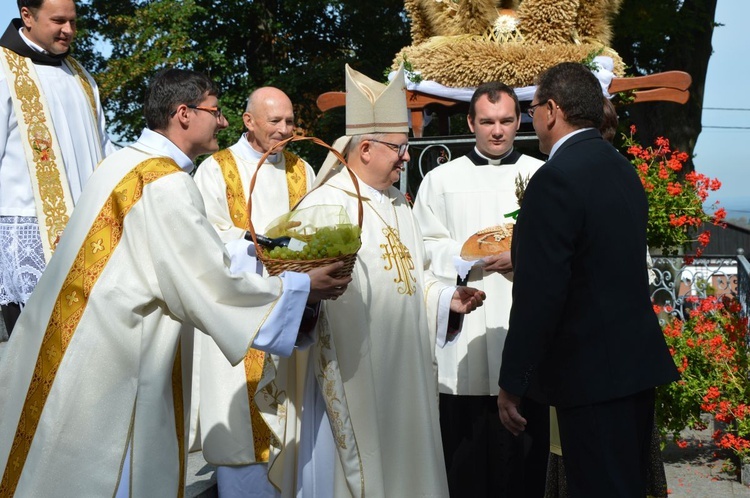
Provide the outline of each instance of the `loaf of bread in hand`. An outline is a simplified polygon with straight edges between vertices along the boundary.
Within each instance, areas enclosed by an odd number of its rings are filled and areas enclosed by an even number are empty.
[[[487,256],[494,255],[510,250],[511,240],[513,225],[512,223],[502,225],[494,226],[483,229],[477,232],[468,238],[462,247],[460,255],[462,259],[470,261],[480,259]]]

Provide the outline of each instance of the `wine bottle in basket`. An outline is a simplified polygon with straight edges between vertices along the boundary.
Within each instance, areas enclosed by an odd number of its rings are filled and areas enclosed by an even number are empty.
[[[274,238],[270,238],[260,234],[256,234],[256,239],[258,244],[269,250],[278,247],[287,247],[293,251],[301,251],[307,244],[305,241],[287,236],[285,236]],[[245,239],[252,241],[252,238],[249,232],[246,232]]]

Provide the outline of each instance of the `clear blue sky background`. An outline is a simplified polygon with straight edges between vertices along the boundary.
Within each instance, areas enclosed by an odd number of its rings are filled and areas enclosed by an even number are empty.
[[[712,197],[719,200],[729,211],[744,211],[745,218],[750,217],[750,162],[746,148],[750,142],[750,100],[746,98],[746,89],[750,79],[750,65],[747,60],[747,50],[750,45],[750,31],[747,24],[750,17],[750,3],[746,0],[718,0],[715,21],[724,25],[715,28],[712,43],[714,53],[710,59],[704,98],[704,108],[702,118],[703,130],[699,137],[695,151],[696,170],[722,181],[722,188]]]
[[[748,192],[750,176],[750,161],[744,148],[750,144],[750,100],[745,89],[750,82],[750,65],[747,61],[747,48],[750,44],[750,31],[747,26],[750,15],[750,0],[718,0],[715,21],[723,25],[715,29],[712,42],[714,53],[710,60],[704,100],[703,130],[697,142],[695,164],[698,171],[722,181],[723,187],[710,200],[718,200],[730,211],[745,211],[744,215],[750,218],[750,196]],[[4,31],[10,19],[17,16],[16,2],[12,0],[3,0],[0,9],[0,29]]]

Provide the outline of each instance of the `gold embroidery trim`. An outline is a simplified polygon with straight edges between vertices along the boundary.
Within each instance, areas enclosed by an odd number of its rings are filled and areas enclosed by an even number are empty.
[[[254,446],[255,463],[268,462],[270,454],[271,431],[262,417],[259,409],[254,399],[257,388],[262,376],[265,353],[249,347],[244,360],[246,384]],[[232,221],[234,225],[245,230],[249,230],[249,220],[243,187],[236,161],[230,149],[224,149],[214,154],[214,158],[220,166],[226,185],[226,192],[227,204]]]
[[[57,296],[44,336],[7,462],[5,472],[0,483],[0,496],[14,496],[46,402],[65,353],[86,308],[91,290],[106,266],[121,238],[125,216],[141,197],[144,186],[166,175],[180,171],[179,167],[171,160],[164,158],[154,158],[140,163],[122,179],[106,200],[82,244]]]
[[[183,498],[185,485],[186,473],[185,444],[185,431],[184,408],[183,392],[182,371],[182,362],[181,358],[182,348],[181,343],[178,343],[172,370],[172,385],[173,405],[175,421],[176,438],[177,442],[179,459],[179,480],[177,484],[177,498]]]
[[[288,191],[290,209],[294,207],[297,203],[307,192],[307,183],[305,162],[302,159],[291,152],[283,150],[285,161],[286,176]]]
[[[217,152],[212,156],[217,162],[222,172],[226,187],[225,191],[227,200],[227,205],[232,222],[235,226],[246,230],[249,229],[249,221],[247,209],[247,203],[245,199],[243,188],[238,168],[232,152],[228,149],[224,149]]]
[[[13,89],[20,106],[14,105],[14,109],[22,109],[22,115],[17,118],[23,141],[28,139],[28,146],[24,145],[29,165],[29,172],[35,187],[34,191],[38,222],[45,252],[45,256],[48,261],[55,248],[57,240],[67,223],[73,207],[59,148],[47,122],[48,112],[30,67],[31,63],[25,58],[8,49],[2,48],[8,67],[12,73]],[[65,183],[60,179],[65,176]],[[8,82],[10,87],[11,82],[9,77]]]
[[[265,353],[251,347],[245,356],[244,363],[246,383],[254,445],[255,463],[268,462],[270,456],[271,432],[262,415],[255,399],[257,389],[262,377],[266,357]],[[228,148],[214,154],[213,158],[217,161],[222,172],[226,187],[227,205],[232,223],[237,227],[249,230],[249,219],[247,211],[247,203],[237,163],[232,152]],[[307,187],[305,163],[299,157],[288,151],[283,151],[285,162],[285,168],[288,191],[288,198],[290,209],[306,193]]]
[[[358,467],[360,498],[366,497],[365,488],[364,467],[355,432],[352,424],[340,369],[326,309],[320,314],[319,337],[316,346],[318,354],[316,376],[325,402],[334,441],[338,448],[339,457],[345,469],[351,461],[352,455],[356,455],[356,462]],[[346,480],[352,494],[355,495],[355,477],[346,472]]]

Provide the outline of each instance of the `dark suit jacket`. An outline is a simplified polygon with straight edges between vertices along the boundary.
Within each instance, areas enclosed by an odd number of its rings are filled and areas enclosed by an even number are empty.
[[[646,257],[647,197],[633,166],[595,130],[586,130],[569,138],[529,182],[514,232],[512,251],[514,266],[513,302],[508,333],[504,348],[499,384],[507,392],[557,406],[568,407],[614,399],[676,380],[678,375],[650,301]]]

